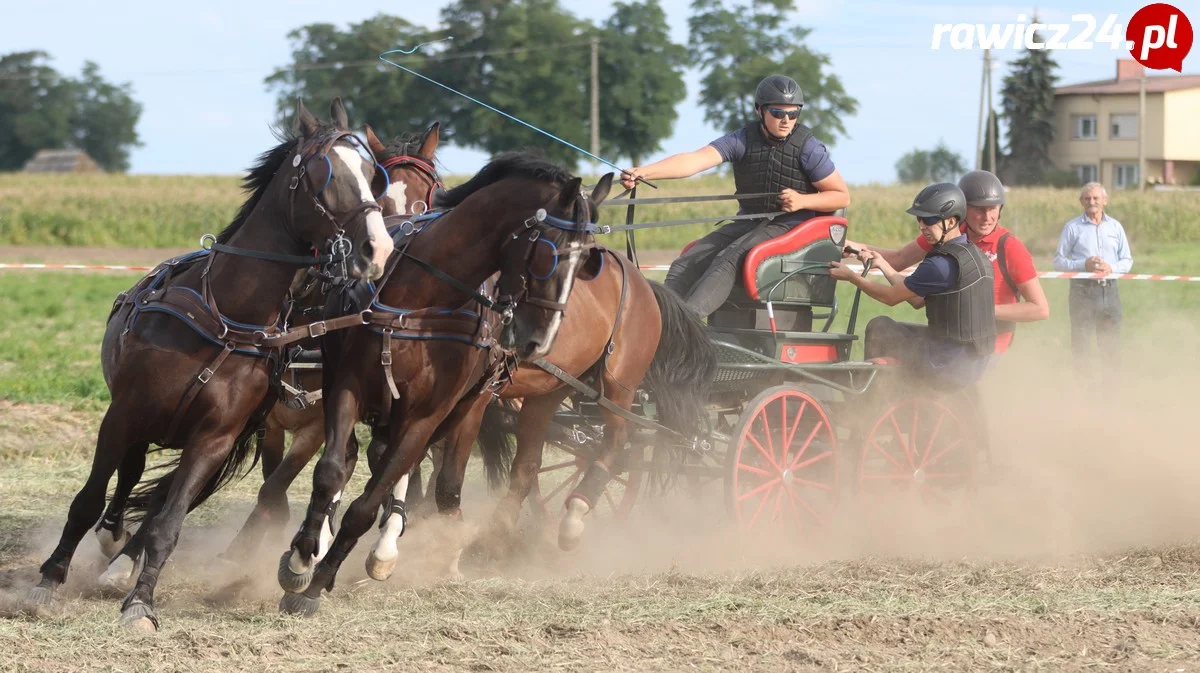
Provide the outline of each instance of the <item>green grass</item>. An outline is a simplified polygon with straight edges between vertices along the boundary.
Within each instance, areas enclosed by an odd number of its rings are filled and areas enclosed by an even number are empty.
[[[137,281],[136,273],[26,272],[0,272],[0,314],[6,318],[0,326],[0,400],[62,404],[87,409],[102,409],[110,399],[99,366],[99,347],[113,298]],[[1146,344],[1169,342],[1171,335],[1140,327],[1170,318],[1182,328],[1200,332],[1200,283],[1125,281],[1120,286],[1130,350]],[[1069,349],[1069,321],[1067,309],[1068,281],[1050,279],[1042,281],[1053,310],[1049,321],[1019,326],[1015,349]],[[1143,251],[1135,249],[1135,271],[1146,273],[1181,273],[1198,267],[1200,244],[1176,244]],[[871,317],[886,314],[903,321],[924,322],[924,313],[904,305],[889,308],[863,296],[856,331],[859,335]],[[845,331],[853,296],[853,286],[839,283],[839,312],[831,331]],[[1035,258],[1040,269],[1052,268],[1048,256]],[[861,358],[861,341],[853,353]],[[647,275],[661,279],[662,272],[652,272]]]
[[[231,219],[244,198],[236,176],[45,175],[0,172],[0,245],[43,245],[165,247],[194,247],[202,234],[219,232]],[[1108,210],[1124,224],[1136,251],[1144,246],[1183,242],[1200,242],[1200,192],[1114,192]],[[1078,214],[1077,189],[1015,188],[1010,192],[1003,223],[1023,238],[1035,253],[1052,251],[1064,222]],[[919,186],[864,186],[851,186],[850,236],[883,245],[899,243],[912,235],[912,219],[903,214]],[[636,220],[644,222],[727,215],[736,212],[736,201],[638,207]],[[729,176],[714,174],[683,180],[659,182],[660,190],[640,188],[639,197],[652,197],[732,193],[734,184]],[[677,249],[711,230],[712,225],[700,224],[640,231],[637,235],[640,247]],[[602,223],[624,224],[624,208],[605,208]],[[463,182],[469,175],[448,176],[449,186]]]
[[[103,407],[110,399],[102,374],[99,361],[100,346],[108,313],[117,294],[129,288],[139,277],[134,274],[31,272],[0,272],[0,315],[5,319],[0,325],[0,391],[0,399],[27,402],[49,402],[94,409]]]

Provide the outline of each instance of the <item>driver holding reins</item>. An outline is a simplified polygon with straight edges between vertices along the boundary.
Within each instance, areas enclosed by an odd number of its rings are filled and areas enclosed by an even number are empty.
[[[631,190],[639,177],[648,180],[689,177],[727,161],[732,163],[737,194],[769,193],[773,196],[739,198],[739,215],[784,212],[776,218],[751,218],[730,222],[698,240],[689,250],[671,264],[664,284],[681,295],[696,312],[707,317],[726,301],[736,281],[738,270],[746,253],[757,244],[785,234],[804,220],[844,208],[850,203],[849,188],[831,160],[825,145],[805,126],[797,121],[804,103],[801,88],[792,78],[773,74],[760,82],[754,96],[756,120],[694,151],[672,155],[657,162],[622,173],[622,185]]]
[[[887,280],[887,284],[877,283],[839,262],[831,262],[830,275],[836,279],[850,282],[872,298],[892,307],[904,301],[925,306],[928,325],[900,323],[887,316],[874,317],[865,327],[864,354],[867,359],[896,358],[907,373],[939,390],[952,391],[970,387],[982,377],[995,346],[997,331],[993,290],[992,264],[959,228],[966,215],[966,196],[954,183],[937,183],[922,189],[906,212],[914,216],[929,250],[911,275],[906,278],[898,273],[883,255],[867,249],[861,252],[863,259],[871,259]]]

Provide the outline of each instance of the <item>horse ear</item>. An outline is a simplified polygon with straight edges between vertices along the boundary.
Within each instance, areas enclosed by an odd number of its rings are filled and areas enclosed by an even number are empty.
[[[599,181],[594,188],[591,197],[591,203],[594,208],[599,206],[608,196],[611,190],[614,174],[610,172],[604,175]]]
[[[335,97],[332,102],[330,108],[330,117],[336,128],[343,130],[349,130],[349,124],[348,115],[340,97]]]
[[[424,133],[418,153],[419,155],[430,159],[434,158],[435,153],[440,140],[440,122],[434,121]]]
[[[298,98],[297,103],[295,125],[297,133],[303,137],[310,137],[314,135],[319,127],[319,122],[307,109],[304,105],[302,99]]]
[[[377,159],[386,151],[386,147],[378,138],[374,132],[372,127],[369,125],[365,125],[367,142],[369,149],[375,154]]]
[[[582,182],[582,178],[576,176],[565,185],[559,195],[558,204],[560,211],[564,212],[568,211],[572,208],[580,194],[580,190]]]

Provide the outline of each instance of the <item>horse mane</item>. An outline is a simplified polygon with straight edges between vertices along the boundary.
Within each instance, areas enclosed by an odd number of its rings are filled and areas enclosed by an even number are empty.
[[[436,164],[435,157],[429,157],[419,154],[423,138],[423,133],[404,133],[391,139],[384,144],[383,156],[376,158],[381,161],[399,156],[408,156],[417,157]]]
[[[256,207],[267,188],[283,164],[294,152],[300,139],[294,132],[276,127],[272,129],[272,133],[279,142],[275,147],[260,154],[255,164],[242,179],[243,192],[250,192],[248,196],[229,225],[217,236],[217,242],[226,243],[242,226]],[[317,135],[322,135],[333,130],[332,124],[322,122]]]
[[[503,153],[496,156],[468,181],[449,190],[437,201],[440,207],[449,208],[457,206],[470,195],[487,186],[506,178],[521,177],[548,182],[560,188],[575,177],[568,171],[539,152],[531,150],[522,150]]]

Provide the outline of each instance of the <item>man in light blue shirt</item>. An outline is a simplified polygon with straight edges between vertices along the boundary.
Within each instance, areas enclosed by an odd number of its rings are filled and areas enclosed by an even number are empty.
[[[1081,188],[1080,201],[1085,213],[1065,223],[1054,259],[1054,268],[1059,271],[1089,272],[1108,275],[1129,273],[1133,262],[1125,232],[1120,222],[1104,213],[1108,201],[1106,190],[1099,183],[1091,182]],[[1085,376],[1093,369],[1091,343],[1094,334],[1098,349],[1105,360],[1103,371],[1106,375],[1116,374],[1120,367],[1120,325],[1122,312],[1116,280],[1107,278],[1088,278],[1070,280],[1069,305],[1073,354],[1081,374]]]

